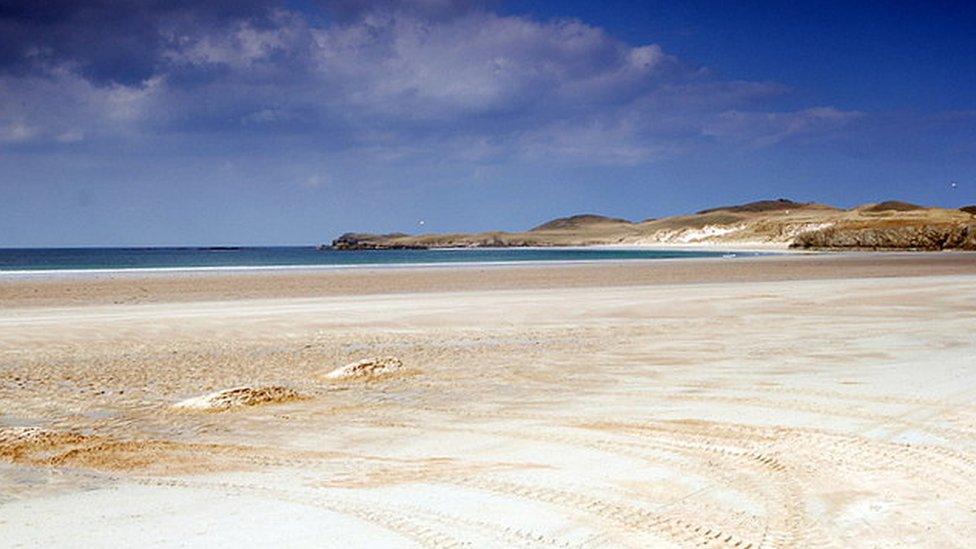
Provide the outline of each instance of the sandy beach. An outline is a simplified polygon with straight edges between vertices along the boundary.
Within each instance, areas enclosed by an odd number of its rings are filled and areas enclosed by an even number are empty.
[[[530,547],[924,547],[969,546],[976,529],[976,254],[849,254],[536,266],[281,272],[116,274],[0,278],[0,541],[1,546],[279,546]],[[242,385],[293,390],[279,402],[212,411],[174,408],[174,403]],[[402,369],[374,378],[333,379],[325,374],[356,360],[390,356],[402,360]]]

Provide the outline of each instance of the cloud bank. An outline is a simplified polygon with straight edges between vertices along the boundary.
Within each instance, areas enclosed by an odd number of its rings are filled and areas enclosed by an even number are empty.
[[[579,20],[539,20],[526,16],[499,15],[483,5],[432,0],[409,2],[333,3],[303,12],[275,2],[148,2],[104,1],[78,6],[71,2],[24,2],[0,9],[0,146],[31,150],[140,142],[190,135],[218,142],[245,139],[272,147],[282,139],[324,154],[352,154],[373,162],[453,161],[467,163],[520,162],[583,165],[637,165],[715,145],[763,147],[836,131],[860,116],[831,106],[810,105],[793,111],[772,109],[790,90],[777,83],[723,79],[670,53],[657,44],[630,44]]]

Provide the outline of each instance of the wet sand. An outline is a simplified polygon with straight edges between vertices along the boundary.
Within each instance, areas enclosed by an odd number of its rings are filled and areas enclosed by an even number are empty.
[[[557,263],[526,265],[454,266],[394,268],[308,269],[221,271],[96,272],[53,276],[45,274],[16,275],[0,274],[0,308],[67,305],[205,301],[265,298],[285,298],[493,290],[639,286],[644,285],[903,277],[910,276],[944,276],[976,273],[976,253],[871,253],[797,254],[753,257],[576,263]]]
[[[291,546],[702,546],[753,547],[968,546],[976,530],[976,349],[976,258],[963,254],[873,254],[599,265],[325,272],[39,278],[0,281],[0,528],[4,546],[281,544]],[[216,413],[173,409],[182,400],[240,385],[289,388],[302,397]],[[398,356],[404,369],[376,379],[330,380],[323,374],[357,359]]]

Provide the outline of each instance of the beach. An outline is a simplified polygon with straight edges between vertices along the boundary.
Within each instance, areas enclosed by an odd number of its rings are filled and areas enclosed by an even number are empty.
[[[855,253],[537,265],[80,274],[0,277],[0,546],[228,546],[246,544],[294,546],[493,547],[731,547],[968,546],[976,530],[976,298],[976,255],[965,253]],[[184,400],[236,387],[283,387],[294,392],[279,402],[207,411],[173,407]],[[373,357],[396,357],[404,366],[386,375],[338,380],[326,375],[337,367]]]

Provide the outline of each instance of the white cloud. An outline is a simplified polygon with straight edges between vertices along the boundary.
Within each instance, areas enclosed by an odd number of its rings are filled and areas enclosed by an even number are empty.
[[[0,125],[0,141],[14,143],[29,141],[40,133],[40,129],[34,126],[30,126],[19,120],[11,119]]]
[[[316,189],[327,183],[327,178],[321,175],[317,174],[308,177],[301,181],[302,186],[308,189]]]
[[[270,27],[264,26],[260,27],[249,21],[235,22],[225,28],[212,29],[191,27],[187,29],[175,28],[168,29],[163,33],[170,45],[162,54],[164,58],[177,65],[223,65],[238,69],[248,69],[261,62],[268,62],[276,53],[289,50],[304,38],[307,30],[304,20],[296,14],[282,10],[277,10],[271,16]]]
[[[703,128],[703,135],[748,143],[753,146],[769,146],[797,136],[821,133],[840,128],[864,115],[854,111],[842,111],[832,107],[817,107],[791,112],[754,112],[728,111],[720,113]]]
[[[315,73],[325,81],[337,82],[344,100],[368,113],[414,119],[436,119],[473,114],[516,112],[531,106],[548,110],[571,107],[582,102],[597,104],[618,101],[621,95],[635,94],[651,83],[658,69],[675,61],[655,45],[630,47],[606,35],[602,30],[576,21],[539,22],[519,17],[502,17],[488,13],[476,12],[445,21],[431,21],[405,15],[369,16],[355,23],[314,31]]]
[[[153,65],[154,75],[137,84],[94,84],[66,63],[18,77],[0,76],[0,139],[9,143],[34,141],[71,142],[98,136],[187,131],[225,137],[245,129],[272,141],[279,132],[304,132],[304,146],[328,152],[339,150],[390,163],[436,158],[470,163],[502,161],[507,158],[539,163],[612,164],[633,165],[679,154],[699,142],[717,139],[727,143],[766,147],[799,135],[835,130],[859,115],[827,106],[790,112],[763,112],[764,103],[787,92],[785,86],[768,82],[721,80],[672,56],[657,44],[630,45],[593,26],[577,20],[541,21],[472,9],[452,10],[436,5],[397,4],[394,8],[359,11],[352,18],[318,27],[300,13],[278,9],[262,20],[240,19],[209,26],[170,24],[160,31],[165,46]]]
[[[152,101],[163,91],[163,77],[155,77],[137,86],[127,86],[120,84],[97,86],[66,67],[55,67],[42,73],[24,77],[0,76],[0,129],[0,140],[11,142],[48,142],[73,143],[81,141],[90,135],[117,136],[128,129],[130,124],[143,119],[150,110]]]

